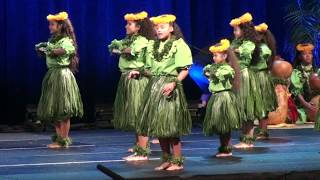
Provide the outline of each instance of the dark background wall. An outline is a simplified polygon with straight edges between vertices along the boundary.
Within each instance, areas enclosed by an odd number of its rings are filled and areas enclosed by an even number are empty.
[[[189,44],[199,48],[207,47],[221,38],[232,36],[232,29],[229,25],[230,19],[237,17],[248,11],[253,14],[255,23],[267,22],[278,40],[278,48],[281,55],[285,40],[285,27],[283,23],[284,7],[287,1],[271,0],[58,0],[0,0],[0,103],[0,124],[16,124],[24,121],[25,105],[30,104],[36,104],[39,100],[42,79],[46,71],[45,60],[37,57],[33,47],[36,43],[47,40],[49,36],[46,17],[50,13],[56,13],[60,11],[67,11],[74,25],[78,41],[80,57],[80,72],[76,74],[85,106],[87,120],[92,119],[94,104],[103,103],[113,103],[119,74],[117,67],[117,58],[110,55],[107,50],[107,46],[113,38],[124,38],[124,24],[123,15],[128,12],[138,12],[144,10],[153,16],[165,13],[174,13],[177,17],[177,22],[181,27]],[[198,99],[202,92],[190,78],[185,83],[185,88],[188,99]],[[199,51],[193,48],[193,53],[197,59]]]

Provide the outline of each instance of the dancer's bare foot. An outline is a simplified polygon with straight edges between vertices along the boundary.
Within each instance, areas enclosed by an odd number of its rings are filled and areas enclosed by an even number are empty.
[[[181,166],[174,164],[172,164],[165,170],[170,171],[174,171],[183,170],[183,166],[181,164]]]
[[[253,144],[248,144],[241,142],[233,146],[238,149],[243,149],[255,147],[254,146]]]
[[[130,148],[129,147],[128,152],[133,153],[134,152],[133,148]]]
[[[139,156],[134,154],[123,158],[124,160],[129,161],[144,161],[148,160],[148,157],[146,156]]]
[[[281,124],[273,125],[268,125],[268,128],[279,128],[283,127],[290,128],[296,127],[296,124],[292,124],[282,123]]]
[[[161,165],[155,168],[156,171],[166,170],[171,164],[170,162],[163,162]]]
[[[221,158],[225,157],[229,157],[232,156],[232,153],[218,153],[216,155],[214,155],[218,158],[222,157]]]
[[[268,140],[270,138],[268,136],[262,135],[257,135],[256,138],[256,140]]]
[[[158,139],[154,139],[150,142],[153,144],[159,144],[159,140]]]
[[[48,144],[47,147],[51,149],[57,149],[62,148],[62,146],[55,142],[54,143]]]

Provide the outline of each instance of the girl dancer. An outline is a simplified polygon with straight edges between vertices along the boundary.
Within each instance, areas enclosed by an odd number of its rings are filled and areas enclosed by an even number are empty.
[[[147,49],[147,60],[148,68],[147,72],[151,73],[151,78],[145,91],[145,98],[142,104],[142,108],[139,114],[139,123],[137,123],[137,130],[139,134],[150,136],[158,137],[163,154],[163,161],[161,165],[155,168],[155,170],[179,170],[183,169],[183,157],[181,153],[181,147],[180,136],[189,134],[191,129],[192,124],[191,117],[187,108],[187,104],[182,85],[182,81],[187,77],[189,65],[192,65],[192,57],[190,49],[183,39],[183,36],[177,24],[175,23],[176,17],[169,14],[151,18],[151,20],[155,25],[157,40],[150,42]],[[139,144],[144,152],[147,147],[147,143]]]
[[[276,106],[276,96],[272,79],[269,69],[272,65],[276,54],[276,44],[275,39],[273,35],[269,29],[268,31],[268,24],[263,23],[255,27],[255,29],[258,33],[258,35],[260,42],[260,55],[258,61],[253,61],[256,63],[251,66],[251,68],[255,73],[256,80],[257,90],[261,99],[257,104],[256,111],[256,116],[259,120],[259,128],[257,132],[257,139],[266,139],[270,136],[267,131],[268,119],[268,114],[274,110]]]
[[[68,147],[71,143],[71,139],[69,138],[70,122],[70,118],[75,117],[83,117],[83,107],[77,83],[73,73],[77,72],[78,62],[77,44],[73,27],[66,12],[60,12],[59,14],[46,16],[49,23],[49,29],[52,36],[48,42],[42,43],[36,45],[36,51],[41,55],[45,56],[48,70],[43,80],[41,97],[38,105],[37,114],[38,118],[42,121],[53,123],[55,127],[56,133],[52,138],[53,143],[48,145],[49,148],[55,148]]]
[[[213,54],[213,59],[216,64],[207,65],[204,69],[204,74],[208,77],[210,82],[209,89],[213,94],[209,100],[203,125],[204,129],[203,130],[205,135],[211,135],[216,132],[220,137],[220,144],[219,151],[216,155],[216,157],[223,157],[232,156],[231,135],[231,131],[240,127],[239,114],[238,106],[236,105],[237,101],[235,95],[231,90],[239,87],[240,68],[238,66],[236,57],[233,50],[229,49],[230,45],[229,41],[223,38],[220,43],[210,47],[210,50]]]
[[[144,68],[145,62],[145,51],[149,40],[154,38],[154,32],[152,22],[148,19],[148,15],[145,11],[135,14],[127,14],[123,17],[127,22],[126,27],[126,37],[121,40],[113,40],[109,46],[110,52],[120,55],[119,64],[119,68],[122,74],[121,74],[114,105],[114,127],[118,129],[131,131],[135,129],[135,124],[139,107],[141,106],[143,96],[144,96],[143,92],[148,82],[148,78],[142,74],[136,75],[129,72],[134,71],[140,71]],[[139,139],[148,137],[136,136],[136,144],[139,143]],[[132,152],[133,148],[128,150]]]
[[[256,117],[255,112],[255,100],[258,96],[255,82],[255,78],[253,72],[249,67],[253,59],[258,59],[259,55],[259,49],[257,45],[257,33],[254,28],[252,21],[252,17],[250,13],[246,13],[240,17],[232,20],[230,24],[234,29],[234,34],[235,38],[232,42],[232,47],[237,54],[239,61],[241,72],[240,84],[241,84],[237,98],[239,102],[238,104],[241,112],[240,119],[243,125],[243,134],[240,139],[240,143],[234,146],[237,148],[245,148],[252,147],[255,140],[253,133],[253,123]]]
[[[295,47],[297,51],[293,66],[294,69],[291,76],[291,83],[290,90],[294,98],[296,104],[298,108],[299,117],[299,121],[303,123],[307,121],[307,116],[306,112],[313,112],[312,115],[317,111],[317,107],[313,105],[310,101],[315,94],[310,88],[309,79],[311,74],[317,71],[313,59],[313,52],[314,46],[309,43],[299,44]]]

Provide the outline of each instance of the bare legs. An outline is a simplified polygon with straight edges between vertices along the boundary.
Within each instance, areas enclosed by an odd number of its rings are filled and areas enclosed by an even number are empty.
[[[171,164],[170,161],[171,151],[169,138],[159,138],[159,140],[161,148],[163,154],[162,161],[163,161],[161,165],[155,168],[155,170],[159,171],[160,170],[164,170],[168,168]]]
[[[137,135],[137,141],[136,145],[133,149],[134,154],[123,158],[124,160],[129,161],[133,161],[148,160],[148,155],[150,150],[148,146],[148,136]]]
[[[219,147],[219,151],[216,155],[216,157],[227,157],[232,156],[232,152],[231,139],[231,132],[223,134],[221,134],[219,135],[220,141],[221,146]]]
[[[265,119],[261,119],[259,122],[259,131],[257,135],[257,139],[261,139],[263,140],[268,139],[269,136],[267,130],[268,120],[267,118]]]
[[[181,142],[180,138],[159,138],[159,140],[163,155],[163,161],[161,165],[155,168],[155,170],[166,170],[170,171],[181,170],[183,169],[182,163],[183,159],[181,152]],[[171,152],[171,147],[172,149],[172,155]]]
[[[66,147],[71,143],[69,139],[70,123],[70,119],[66,119],[66,120],[58,122],[53,126],[55,126],[56,136],[53,137],[53,143],[52,143],[46,146],[49,148],[53,148],[51,149]],[[61,141],[69,141],[67,142],[62,144]]]
[[[254,133],[254,126],[253,122],[245,122],[243,125],[243,134],[241,138],[240,143],[237,144],[233,147],[238,148],[249,148],[254,147],[254,144],[253,144],[255,140]]]

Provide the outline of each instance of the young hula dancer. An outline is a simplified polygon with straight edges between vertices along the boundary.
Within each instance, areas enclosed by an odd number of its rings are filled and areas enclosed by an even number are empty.
[[[36,51],[41,55],[45,56],[48,69],[48,71],[45,76],[42,83],[42,91],[40,100],[38,105],[37,114],[38,118],[42,121],[53,123],[55,127],[56,133],[52,138],[53,143],[48,145],[49,148],[55,148],[68,147],[71,143],[71,139],[69,138],[70,122],[71,117],[83,117],[83,106],[79,89],[74,76],[73,73],[77,72],[78,62],[77,44],[73,27],[66,12],[60,12],[59,14],[46,16],[49,23],[49,29],[52,36],[48,42],[40,43],[36,45]]]
[[[144,96],[143,92],[148,82],[148,78],[142,74],[136,75],[129,73],[134,70],[139,72],[144,68],[145,62],[145,51],[149,40],[154,38],[155,34],[153,29],[153,25],[148,18],[148,14],[146,12],[142,12],[135,14],[127,14],[123,17],[127,22],[126,27],[126,37],[121,40],[113,40],[109,46],[110,53],[120,54],[119,64],[119,68],[122,74],[121,74],[114,105],[114,128],[129,131],[135,131],[135,122],[136,124],[138,110],[141,105],[143,96]],[[139,139],[148,137],[136,136],[136,140],[135,144],[139,144]],[[133,148],[128,150],[132,152]]]
[[[313,57],[313,52],[314,46],[309,43],[299,44],[295,47],[297,51],[293,66],[293,71],[290,79],[291,79],[290,91],[294,98],[296,104],[298,108],[299,118],[299,122],[305,123],[310,117],[307,117],[307,112],[313,112],[312,115],[317,111],[317,107],[309,101],[315,96],[314,91],[310,87],[309,80],[311,74],[317,72],[317,68],[314,64]]]
[[[275,110],[277,103],[276,96],[272,79],[270,71],[276,54],[276,42],[274,37],[270,30],[268,30],[268,24],[263,23],[255,27],[255,29],[258,33],[258,35],[260,42],[260,55],[258,61],[254,61],[255,63],[250,67],[255,73],[256,80],[257,90],[261,99],[260,103],[256,103],[257,107],[256,108],[256,116],[259,120],[259,127],[257,133],[257,139],[268,139],[269,135],[267,131],[268,120],[268,116],[269,112],[271,112]]]
[[[161,165],[155,168],[155,170],[179,170],[183,169],[183,157],[181,153],[181,145],[180,136],[190,134],[192,123],[190,114],[187,108],[187,103],[184,92],[183,87],[181,82],[187,77],[189,65],[192,65],[192,57],[190,49],[183,39],[183,36],[177,24],[175,23],[176,17],[170,14],[151,18],[155,26],[157,36],[157,40],[150,42],[147,49],[147,67],[146,72],[151,74],[151,78],[145,91],[145,98],[142,104],[142,108],[139,114],[139,123],[137,123],[137,130],[139,134],[150,136],[158,137],[163,155],[163,161]],[[146,152],[147,144],[145,143],[140,145],[140,151],[138,155],[147,155],[140,152]]]
[[[214,133],[218,134],[220,138],[220,144],[219,151],[216,155],[216,157],[225,157],[232,156],[231,135],[231,131],[239,128],[241,124],[239,118],[240,111],[238,109],[236,97],[232,89],[237,90],[239,87],[240,73],[240,69],[238,65],[236,57],[233,50],[229,49],[231,43],[225,39],[220,41],[220,43],[210,47],[210,51],[214,54],[213,55],[214,64],[208,65],[204,69],[204,74],[208,77],[210,82],[209,89],[213,94],[209,100],[203,125],[204,129],[203,130],[205,135],[211,135]]]
[[[246,13],[240,17],[232,20],[230,24],[234,29],[234,34],[235,38],[232,42],[232,47],[235,51],[238,57],[241,73],[239,93],[237,94],[237,98],[239,102],[238,105],[241,112],[240,119],[242,123],[243,129],[243,134],[240,139],[240,143],[234,146],[237,148],[245,148],[252,147],[255,140],[253,132],[254,130],[253,123],[256,118],[255,111],[255,102],[258,97],[255,80],[254,73],[249,67],[254,59],[258,59],[259,55],[259,48],[257,45],[257,33],[254,28],[252,21],[252,17],[250,13]]]

